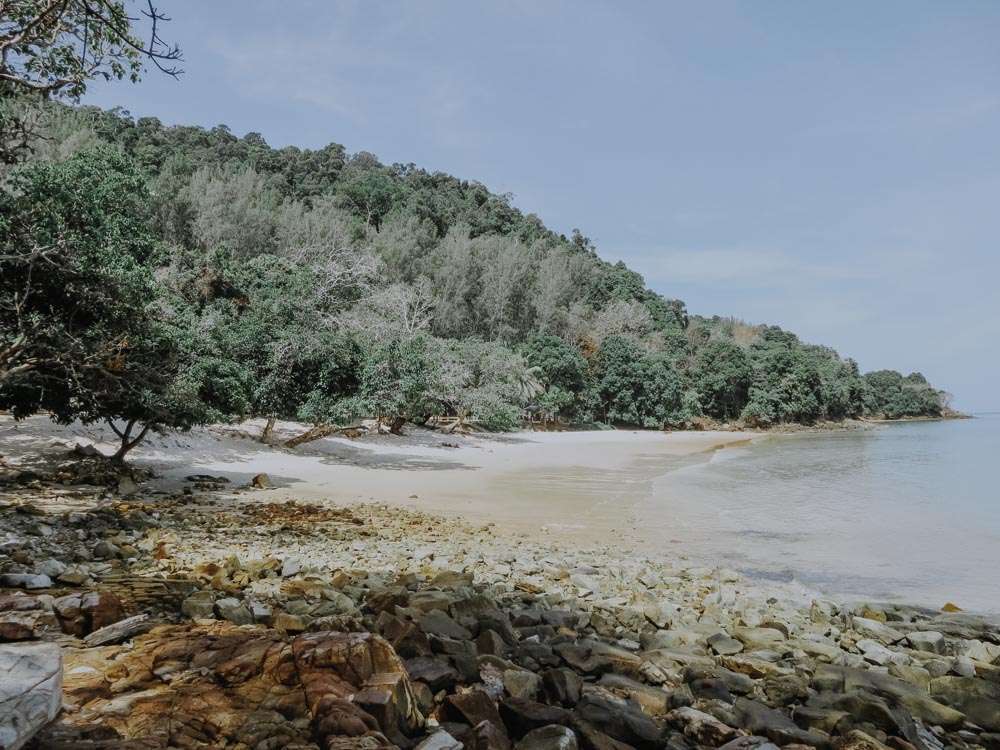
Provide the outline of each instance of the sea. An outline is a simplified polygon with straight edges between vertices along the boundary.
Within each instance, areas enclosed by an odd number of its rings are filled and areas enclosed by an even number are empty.
[[[967,611],[1000,614],[1000,414],[978,414],[975,419],[891,423],[872,430],[832,431],[778,435],[712,452],[710,457],[672,465],[653,479],[648,495],[633,508],[645,543],[653,550],[738,569],[751,578],[802,586],[837,599],[904,603],[939,608],[949,602]]]

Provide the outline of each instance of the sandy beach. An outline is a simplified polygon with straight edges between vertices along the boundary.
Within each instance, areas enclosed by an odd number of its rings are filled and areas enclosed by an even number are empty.
[[[280,447],[280,442],[305,429],[302,424],[278,422],[271,446],[256,442],[247,436],[259,434],[263,422],[250,422],[239,425],[197,428],[189,432],[152,435],[130,454],[129,461],[156,474],[148,489],[172,493],[187,483],[184,477],[196,474],[224,476],[235,486],[246,484],[257,474],[266,473],[276,488],[267,493],[267,499],[323,499],[337,503],[384,502],[475,522],[493,522],[506,530],[587,542],[628,541],[637,522],[629,510],[648,496],[653,479],[663,472],[663,462],[708,461],[714,451],[768,437],[760,433],[616,431],[560,432],[521,432],[506,434],[449,435],[409,426],[403,435],[371,435],[360,438],[328,437],[291,450]],[[0,418],[0,453],[14,460],[27,454],[56,453],[67,444],[88,443],[109,454],[114,451],[114,435],[105,425],[56,425],[40,416],[15,424],[8,418]]]

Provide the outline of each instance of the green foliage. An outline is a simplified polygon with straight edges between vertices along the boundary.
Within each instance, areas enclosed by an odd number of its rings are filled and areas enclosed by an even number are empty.
[[[889,419],[920,416],[940,416],[943,405],[942,393],[932,388],[921,373],[912,373],[904,378],[898,371],[888,370],[865,373],[864,378],[868,411],[872,414]]]
[[[690,416],[684,411],[684,395],[680,379],[673,367],[669,355],[662,353],[646,354],[632,339],[622,336],[608,336],[602,343],[595,354],[593,378],[594,398],[598,413],[603,421],[658,428],[682,422]]]
[[[703,414],[714,418],[728,420],[738,417],[747,403],[751,377],[751,364],[745,351],[734,343],[723,339],[710,341],[699,349],[691,370],[691,381]]]
[[[551,335],[537,334],[529,339],[522,349],[529,365],[539,368],[539,377],[546,390],[539,398],[539,405],[545,414],[571,421],[587,421],[587,389],[589,374],[587,362],[577,349],[559,337]]]
[[[797,338],[793,335],[776,328],[767,329],[762,341],[751,347],[752,371],[748,401],[741,416],[748,421],[765,424],[787,422],[812,423],[822,415],[821,379],[815,362],[803,349]]]
[[[142,346],[146,304],[156,293],[148,264],[155,242],[141,221],[147,196],[144,180],[133,163],[118,152],[104,149],[80,154],[61,165],[36,163],[15,172],[0,199],[0,406],[21,417],[44,409],[65,420],[72,419],[80,408],[77,399],[81,383],[97,384],[104,375],[114,382],[117,371],[110,363]]]
[[[132,425],[179,426],[252,417],[302,419],[326,427],[370,416],[392,423],[447,414],[492,429],[516,429],[527,406],[561,422],[601,421],[662,429],[700,416],[765,424],[883,414],[887,416],[938,413],[942,397],[919,375],[859,374],[857,365],[828,348],[805,345],[789,332],[728,319],[690,317],[682,302],[657,295],[628,266],[603,262],[581,231],[566,240],[482,185],[407,165],[384,166],[370,153],[348,156],[337,143],[315,151],[270,148],[258,133],[236,138],[227,128],[167,127],[153,117],[135,120],[124,112],[50,105],[46,141],[36,149],[40,161],[17,171],[0,189],[0,405],[20,417],[47,408],[60,419],[118,419],[128,444]],[[81,144],[106,144],[74,155]]]

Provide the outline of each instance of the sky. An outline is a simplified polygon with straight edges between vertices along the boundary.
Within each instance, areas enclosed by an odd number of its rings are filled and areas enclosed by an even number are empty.
[[[178,124],[228,125],[236,135],[259,131],[272,146],[318,147],[329,143],[481,182],[563,234],[578,227],[595,242],[602,258],[626,261],[656,292],[685,301],[692,314],[729,316],[786,327],[808,342],[827,344],[871,369],[918,370],[955,396],[954,406],[969,411],[1000,410],[1000,31],[1000,3],[848,0],[823,4],[793,0],[666,2],[574,0],[422,0],[295,0],[163,0],[157,5],[172,18],[162,34],[183,47],[185,72],[177,81],[151,70],[140,84],[96,84],[84,101]]]

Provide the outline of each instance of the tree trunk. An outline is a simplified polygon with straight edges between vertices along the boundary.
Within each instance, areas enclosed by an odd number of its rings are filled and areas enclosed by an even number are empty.
[[[132,432],[137,422],[136,419],[129,420],[124,430],[119,430],[112,420],[108,418],[107,422],[119,437],[121,441],[120,447],[116,453],[111,456],[112,460],[118,463],[124,463],[126,455],[144,439],[150,428],[150,424],[145,424],[139,433],[135,438],[131,438]]]
[[[259,442],[266,443],[276,423],[276,417],[269,417],[267,420],[265,425],[259,438]]]
[[[327,425],[316,425],[305,432],[288,440],[284,444],[285,447],[294,448],[304,443],[311,442],[325,437],[336,432],[336,428],[331,427]]]
[[[401,435],[402,429],[406,422],[405,417],[396,416],[389,424],[389,433],[395,435]]]

